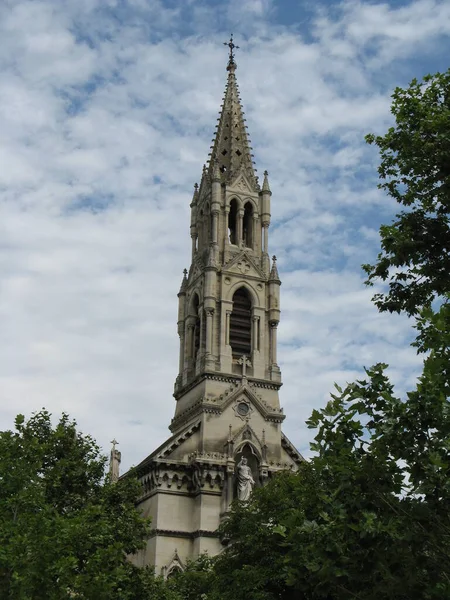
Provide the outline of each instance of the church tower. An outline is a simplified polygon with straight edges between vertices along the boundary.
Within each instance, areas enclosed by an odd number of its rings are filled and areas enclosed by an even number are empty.
[[[302,458],[280,429],[285,416],[278,400],[282,374],[277,363],[277,329],[280,318],[280,281],[275,256],[270,261],[268,244],[271,209],[271,194],[267,171],[261,187],[255,174],[253,157],[236,79],[235,47],[231,38],[225,92],[208,162],[203,168],[200,185],[195,184],[192,200],[190,229],[192,252],[189,271],[185,270],[178,296],[179,372],[175,384],[176,412],[170,426],[172,436],[136,467],[144,490],[139,504],[145,516],[151,516],[153,529],[146,548],[135,559],[137,564],[154,564],[158,573],[167,576],[204,552],[216,554],[223,548],[216,531],[235,497],[246,499],[253,488],[262,485],[277,472],[284,469],[296,470]],[[241,483],[247,472],[246,491]]]

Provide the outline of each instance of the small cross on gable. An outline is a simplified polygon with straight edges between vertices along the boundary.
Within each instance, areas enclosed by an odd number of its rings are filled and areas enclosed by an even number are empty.
[[[252,365],[249,359],[245,354],[238,359],[238,364],[242,365],[242,376],[245,377],[246,377],[246,366],[251,367]]]

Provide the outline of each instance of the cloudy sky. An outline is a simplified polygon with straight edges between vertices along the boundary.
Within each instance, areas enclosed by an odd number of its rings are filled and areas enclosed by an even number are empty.
[[[366,132],[383,133],[391,123],[390,96],[396,86],[449,67],[450,3],[445,0],[316,2],[293,0],[1,0],[0,15],[0,429],[10,428],[18,411],[28,415],[44,406],[56,415],[66,411],[108,451],[111,438],[118,438],[125,468],[140,461],[169,435],[167,428],[176,406],[172,394],[178,365],[177,292],[190,253],[189,208],[193,187],[207,158],[226,79],[227,49],[222,45],[232,30],[239,45],[237,77],[259,173],[268,169],[273,194],[270,251],[277,254],[282,286],[279,360],[283,373],[282,404],[288,416],[284,429],[295,445],[306,455],[311,433],[303,424],[313,408],[323,405],[335,381],[343,383],[361,376],[363,368],[381,360],[389,363],[391,376],[401,391],[412,385],[421,363],[409,346],[410,323],[400,316],[379,315],[369,301],[373,291],[365,288],[361,263],[374,261],[379,247],[378,225],[390,221],[397,207],[377,189],[377,151],[363,142]]]

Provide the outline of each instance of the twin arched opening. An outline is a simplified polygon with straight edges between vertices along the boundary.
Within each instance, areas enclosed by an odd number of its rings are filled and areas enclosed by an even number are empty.
[[[253,248],[254,238],[254,221],[253,216],[254,214],[253,205],[249,200],[245,203],[243,211],[238,209],[238,205],[237,201],[234,197],[230,202],[230,208],[228,216],[228,227],[229,243],[240,246],[242,241],[244,247]]]

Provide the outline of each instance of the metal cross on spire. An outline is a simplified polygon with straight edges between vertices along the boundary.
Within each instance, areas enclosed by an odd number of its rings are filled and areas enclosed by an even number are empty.
[[[229,42],[224,42],[223,44],[229,47],[229,59],[228,66],[234,65],[234,49],[239,49],[239,46],[235,45],[233,41],[233,35],[232,32],[230,38]]]
[[[116,445],[118,444],[117,440],[115,438],[110,442],[113,446],[112,450],[114,451],[116,449]]]

